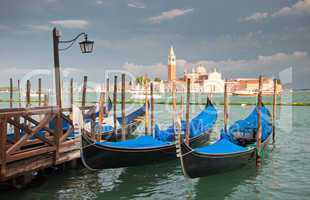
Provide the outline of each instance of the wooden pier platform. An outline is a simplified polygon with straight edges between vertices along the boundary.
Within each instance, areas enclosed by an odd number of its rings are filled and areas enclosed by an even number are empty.
[[[68,162],[75,161],[80,158],[80,137],[76,136],[78,133],[74,134],[74,127],[69,115],[72,109],[61,109],[57,107],[47,106],[43,107],[0,109],[0,182],[11,180],[32,172],[39,172],[39,171],[52,166],[56,166]],[[83,110],[86,110],[90,108],[84,107]],[[63,128],[59,128],[63,124]]]

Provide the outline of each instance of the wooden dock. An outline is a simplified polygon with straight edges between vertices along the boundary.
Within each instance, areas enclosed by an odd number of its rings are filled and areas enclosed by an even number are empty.
[[[72,121],[69,116],[72,110],[73,109],[61,109],[57,107],[46,106],[44,107],[22,108],[16,108],[0,109],[0,136],[1,140],[0,147],[0,166],[1,164],[0,182],[11,180],[18,177],[23,176],[32,172],[37,172],[48,167],[55,166],[68,162],[75,161],[80,158],[80,137],[67,137],[74,133],[74,129]],[[61,120],[65,125],[62,131],[57,130],[55,125],[57,114],[60,114]],[[83,107],[84,111],[91,107]],[[8,132],[8,130],[12,130],[14,132]]]

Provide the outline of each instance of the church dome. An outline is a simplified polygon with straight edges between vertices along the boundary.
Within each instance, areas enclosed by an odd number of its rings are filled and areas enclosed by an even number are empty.
[[[200,66],[196,67],[196,73],[201,74],[207,74],[207,72],[205,68],[205,67],[202,66],[202,65],[198,65]]]

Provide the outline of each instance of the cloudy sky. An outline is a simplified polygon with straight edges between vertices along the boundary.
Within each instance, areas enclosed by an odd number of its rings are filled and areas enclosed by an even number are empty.
[[[52,43],[51,30],[54,25],[60,29],[64,40],[70,39],[80,32],[87,32],[90,39],[95,41],[95,52],[88,55],[81,55],[77,45],[65,52],[61,52],[61,66],[65,71],[66,76],[81,80],[82,75],[88,75],[90,80],[100,82],[103,78],[106,70],[126,70],[136,75],[158,76],[165,79],[167,75],[166,70],[167,56],[170,45],[174,46],[178,62],[178,74],[182,74],[185,68],[190,68],[200,63],[204,64],[209,71],[216,67],[226,78],[249,77],[254,77],[260,74],[278,77],[284,70],[286,74],[292,69],[293,78],[291,86],[295,88],[310,88],[310,0],[236,0],[232,1],[222,0],[213,1],[208,0],[77,0],[0,0],[0,79],[0,85],[7,84],[9,77],[19,79],[35,69],[52,69],[53,64],[52,55]]]

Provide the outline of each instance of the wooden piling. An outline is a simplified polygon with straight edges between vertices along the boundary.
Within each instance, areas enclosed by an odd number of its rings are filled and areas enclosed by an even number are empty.
[[[148,135],[149,133],[149,128],[148,130],[149,122],[149,104],[148,99],[149,101],[148,96],[148,85],[149,84],[145,83],[145,135]]]
[[[71,78],[70,81],[70,107],[73,108],[74,100],[72,99],[74,99],[73,95],[74,97],[73,88],[73,78]]]
[[[21,90],[20,85],[20,80],[18,80],[18,95],[19,107],[21,107],[21,93],[20,88]]]
[[[100,94],[99,109],[99,114],[98,125],[99,133],[102,132],[102,127],[104,115],[105,114],[104,111],[105,97],[105,93],[102,91]]]
[[[41,98],[42,88],[40,87],[42,87],[41,83],[42,85],[42,81],[40,77],[38,80],[38,105],[41,106]]]
[[[261,120],[261,116],[262,98],[262,76],[259,76],[259,81],[258,98],[257,113],[257,117],[258,131],[256,135],[257,150],[256,153],[256,165],[259,166],[261,165],[261,141],[262,135]]]
[[[151,128],[150,126],[151,135],[154,136],[154,98],[153,93],[154,87],[153,89],[154,85],[153,87],[153,82],[151,82],[150,87],[151,103]]]
[[[228,101],[227,86],[227,79],[225,80],[224,91],[224,130],[226,134],[227,132],[228,116]]]
[[[121,106],[122,122],[122,140],[125,140],[126,134],[126,122],[125,105],[125,100],[126,102],[125,95],[125,74],[122,74],[121,79]]]
[[[31,103],[30,95],[31,89],[31,85],[30,80],[27,80],[26,91],[26,107],[30,107]]]
[[[56,104],[57,106],[60,110],[56,115],[55,122],[55,132],[54,136],[55,142],[55,149],[54,164],[57,164],[59,157],[60,137],[61,138],[63,130],[62,125],[61,111],[62,106],[61,97],[61,84],[60,71],[59,52],[59,43],[60,35],[56,28],[53,28],[53,44],[54,64],[55,79],[56,99]]]
[[[1,162],[1,166],[0,175],[5,176],[6,172],[6,164],[7,160],[6,155],[6,150],[7,132],[7,118],[5,117],[1,117],[0,120],[0,139],[1,137],[0,144],[0,150]]]
[[[273,90],[274,88],[273,93],[273,108],[272,123],[273,132],[271,133],[273,133],[272,138],[273,139],[272,142],[275,143],[275,136],[276,132],[275,130],[276,118],[276,114],[277,98],[277,79],[274,79],[273,81],[274,85],[273,88],[274,86]]]
[[[45,94],[44,97],[44,106],[48,106],[48,94]]]
[[[82,97],[82,107],[85,107],[86,101],[86,96],[87,82],[87,76],[84,76],[83,84]]]
[[[185,141],[188,146],[189,145],[190,135],[189,129],[190,129],[189,125],[190,111],[190,80],[188,77],[187,82],[187,94],[186,99],[187,97],[186,102],[186,130],[185,135],[186,133],[185,138],[186,136]]]
[[[9,99],[10,103],[10,108],[14,107],[13,106],[13,81],[11,77],[10,80],[10,101]]]
[[[114,76],[114,85],[113,100],[113,113],[114,129],[114,133],[116,137],[117,133],[117,115],[116,110],[117,106],[116,108],[117,104],[116,106],[117,102],[117,76]]]

